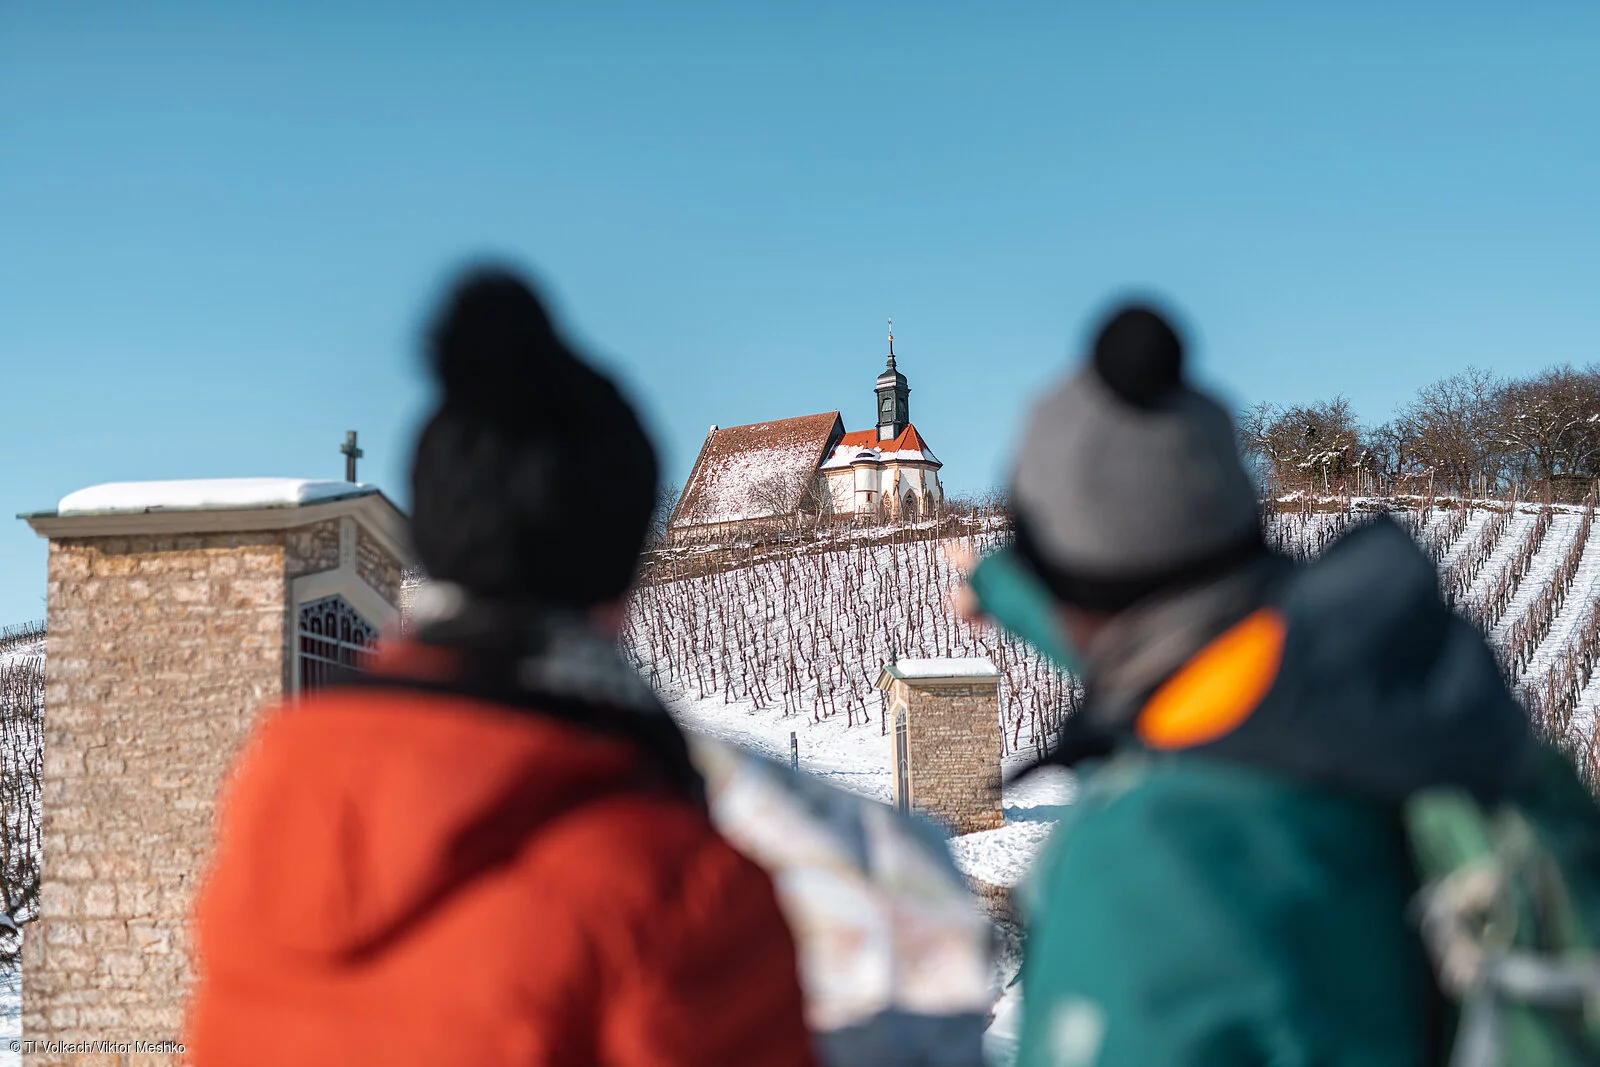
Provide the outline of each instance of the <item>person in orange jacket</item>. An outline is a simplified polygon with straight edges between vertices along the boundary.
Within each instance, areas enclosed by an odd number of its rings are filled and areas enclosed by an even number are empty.
[[[618,627],[656,496],[657,461],[634,413],[615,388],[559,339],[535,294],[511,273],[486,269],[469,275],[453,293],[429,340],[444,398],[420,436],[413,467],[413,539],[433,581],[421,590],[410,638],[383,646],[373,672],[269,712],[248,743],[222,801],[215,854],[197,904],[198,973],[186,1040],[195,1065],[616,1065],[620,1067],[812,1067],[794,948],[768,876],[715,833],[683,736],[615,646]]]

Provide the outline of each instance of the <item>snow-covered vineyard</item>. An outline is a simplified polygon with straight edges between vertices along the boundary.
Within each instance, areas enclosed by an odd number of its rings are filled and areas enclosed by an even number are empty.
[[[44,631],[40,625],[0,628],[0,818],[5,820],[4,833],[0,835],[0,909],[21,922],[32,917],[37,906],[42,720],[44,689]],[[20,1036],[21,986],[20,939],[11,929],[0,926],[0,1039]],[[20,1062],[20,1056],[0,1042],[0,1067]]]
[[[982,550],[1004,535],[992,526],[950,534],[928,523],[887,537],[839,537],[829,543],[805,542],[785,550],[725,551],[711,564],[703,553],[664,553],[653,561],[629,619],[627,646],[642,672],[672,701],[685,724],[788,758],[792,733],[803,767],[861,794],[888,799],[891,769],[883,696],[874,686],[880,666],[892,656],[988,656],[1001,671],[1000,712],[1006,766],[1014,770],[1031,761],[1082,695],[1076,686],[1022,643],[960,621],[949,609],[948,594],[955,577],[951,555]],[[1600,748],[1594,741],[1600,684],[1600,539],[1592,536],[1594,508],[1493,501],[1424,503],[1353,501],[1338,510],[1278,513],[1267,519],[1267,537],[1276,549],[1303,559],[1318,554],[1352,525],[1386,509],[1412,534],[1440,569],[1441,589],[1459,611],[1488,634],[1506,672],[1543,732],[1569,746],[1591,781],[1600,781]],[[957,839],[953,847],[969,874],[999,885],[1015,884],[1071,793],[1071,779],[1064,775],[1029,780],[1006,791],[1007,827]]]
[[[1032,751],[1036,740],[1050,736],[1078,696],[1073,686],[1026,645],[991,630],[970,626],[950,612],[946,599],[956,575],[949,556],[982,552],[1000,535],[981,529],[943,538],[930,526],[909,528],[887,542],[844,538],[825,551],[788,553],[744,566],[737,558],[707,569],[691,554],[661,557],[653,566],[635,601],[626,640],[640,670],[659,688],[698,701],[712,700],[757,714],[831,722],[883,733],[883,699],[873,686],[880,666],[889,658],[988,656],[1000,670],[1004,752]]]

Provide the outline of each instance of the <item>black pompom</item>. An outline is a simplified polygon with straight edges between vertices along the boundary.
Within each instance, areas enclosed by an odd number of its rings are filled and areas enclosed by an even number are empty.
[[[461,584],[481,597],[582,607],[622,597],[632,579],[656,502],[658,472],[655,452],[632,407],[609,378],[592,367],[558,335],[534,290],[504,269],[481,268],[464,276],[447,294],[427,339],[429,363],[442,385],[443,399],[421,432],[412,466],[412,535],[422,563],[434,578]]]
[[[1093,354],[1093,365],[1100,378],[1119,396],[1136,407],[1150,408],[1182,385],[1183,345],[1175,330],[1161,314],[1147,305],[1124,305],[1112,313],[1096,337]]]
[[[482,410],[496,410],[510,402],[526,404],[553,378],[566,377],[576,359],[556,333],[540,300],[522,280],[505,269],[487,267],[469,272],[456,284],[435,321],[429,339],[429,360],[443,388],[444,399]]]

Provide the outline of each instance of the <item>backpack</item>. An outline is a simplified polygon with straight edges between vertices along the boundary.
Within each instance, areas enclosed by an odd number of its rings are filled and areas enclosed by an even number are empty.
[[[1417,792],[1405,803],[1402,820],[1422,886],[1415,899],[1415,916],[1441,990],[1453,1006],[1457,1022],[1450,1043],[1449,1067],[1569,1067],[1600,1063],[1600,808],[1561,753],[1541,746],[1530,783],[1497,803],[1485,805],[1461,789],[1431,788]]]

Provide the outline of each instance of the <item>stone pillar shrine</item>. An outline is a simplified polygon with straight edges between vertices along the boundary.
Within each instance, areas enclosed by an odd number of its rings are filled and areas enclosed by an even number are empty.
[[[207,862],[215,795],[224,772],[260,707],[322,683],[341,667],[361,668],[380,630],[396,621],[402,570],[411,560],[407,519],[378,489],[358,484],[269,478],[108,484],[71,494],[53,511],[21,516],[49,543],[40,917],[25,933],[23,1019],[24,1041],[179,1042],[193,968],[186,926],[195,885]],[[36,1046],[25,1062],[177,1063],[177,1055],[44,1056]]]
[[[892,800],[899,810],[914,810],[932,816],[957,835],[1004,826],[1001,796],[1001,744],[998,701],[999,672],[986,657],[934,659],[901,659],[883,666],[876,686],[887,693],[892,727]]]

